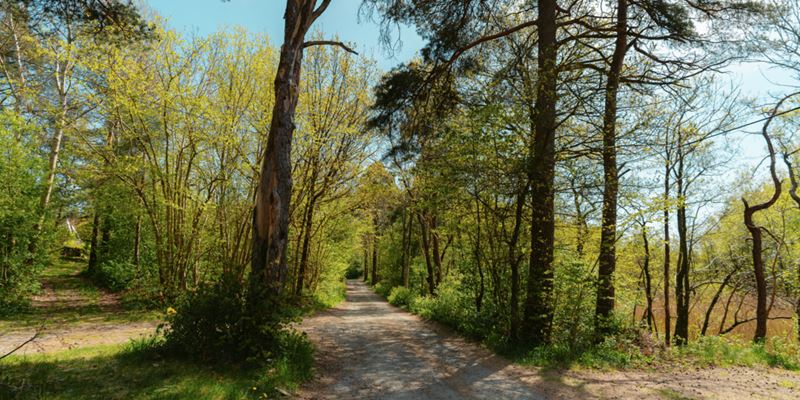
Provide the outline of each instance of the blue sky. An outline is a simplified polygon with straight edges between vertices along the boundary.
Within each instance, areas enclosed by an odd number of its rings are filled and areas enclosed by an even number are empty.
[[[266,33],[276,45],[282,40],[284,0],[232,0],[225,2],[221,0],[140,0],[167,19],[169,26],[182,32],[206,35],[218,30],[239,25],[251,31]],[[359,16],[359,8],[362,0],[334,0],[313,29],[323,32],[326,37],[336,37],[352,45],[361,53],[375,59],[383,70],[388,70],[400,63],[409,59],[420,49],[424,42],[411,27],[400,27],[398,32],[394,32],[394,38],[400,38],[401,45],[393,50],[385,49],[380,40],[380,30],[378,24],[365,17]],[[786,93],[788,89],[780,84],[792,83],[792,79],[788,73],[760,64],[740,64],[730,67],[728,78],[740,84],[743,96],[761,99],[760,104],[767,104],[769,98],[781,93]],[[760,128],[756,126],[730,136],[728,140],[741,141],[737,146],[741,151],[740,166],[748,169],[759,163],[765,154],[763,142],[760,137],[746,134]],[[747,120],[757,119],[759,115],[752,115]]]
[[[206,35],[226,27],[241,26],[250,31],[266,33],[274,44],[279,45],[283,37],[283,15],[285,0],[232,0],[225,2],[221,0],[144,0],[142,1],[162,16],[167,18],[169,26],[182,32]],[[380,40],[380,29],[377,23],[359,15],[360,0],[333,0],[323,16],[317,21],[312,29],[324,32],[327,37],[337,36],[343,41],[354,45],[357,51],[377,60],[380,67],[385,70],[411,58],[423,45],[423,41],[412,28],[403,27],[393,35],[395,39],[399,38],[403,44],[392,51],[385,49]]]

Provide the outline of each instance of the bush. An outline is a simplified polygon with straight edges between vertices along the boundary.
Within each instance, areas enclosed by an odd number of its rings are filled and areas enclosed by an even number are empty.
[[[391,286],[383,283],[381,282],[377,282],[373,287],[373,291],[374,289],[375,293],[382,297],[387,298],[391,289]]]
[[[114,292],[122,291],[129,288],[131,283],[136,278],[137,272],[137,267],[132,263],[125,261],[108,260],[101,263],[92,274],[91,278],[100,285]]]
[[[415,299],[416,295],[413,291],[408,288],[401,286],[397,286],[399,287],[392,288],[388,297],[389,303],[398,307],[408,308]]]
[[[354,262],[350,263],[346,271],[345,276],[346,279],[356,279],[360,277],[361,276],[362,268],[357,262]]]
[[[179,300],[177,306],[167,310],[169,326],[165,333],[166,349],[171,352],[204,362],[260,364],[276,359],[279,354],[281,344],[280,339],[286,324],[292,320],[294,309],[286,306],[278,307],[247,307],[247,292],[241,283],[224,280],[209,286],[201,286],[197,291],[189,293]]]
[[[44,172],[44,164],[36,151],[37,143],[25,141],[36,136],[31,134],[37,131],[37,127],[26,123],[22,117],[7,109],[0,111],[0,176],[2,180],[0,187],[0,314],[8,314],[27,308],[30,296],[38,289],[37,276],[48,259],[49,248],[53,240],[48,229],[40,233],[35,227],[39,222],[40,215],[39,201],[43,188],[42,176]],[[31,255],[30,248],[35,248],[36,252]]]

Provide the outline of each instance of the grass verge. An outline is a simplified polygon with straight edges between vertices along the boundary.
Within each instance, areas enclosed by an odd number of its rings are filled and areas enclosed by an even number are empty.
[[[210,366],[159,356],[156,339],[148,339],[121,345],[84,348],[43,355],[23,356],[12,356],[0,362],[0,399],[220,399],[271,398],[282,392],[292,392],[303,381],[310,377],[313,359],[310,347],[301,345],[288,351],[285,356],[259,368],[243,368],[228,366]]]

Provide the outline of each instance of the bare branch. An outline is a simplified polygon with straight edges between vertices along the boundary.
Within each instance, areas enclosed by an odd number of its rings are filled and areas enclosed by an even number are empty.
[[[322,45],[326,45],[337,46],[342,48],[346,51],[350,53],[358,55],[358,53],[343,43],[338,41],[326,40],[316,40],[314,41],[307,41],[303,43],[302,48],[306,48],[308,47]]]
[[[40,332],[38,330],[33,336],[13,349],[7,353],[1,356],[0,355],[0,360],[1,360],[11,355],[29,343],[35,340],[39,336]]]

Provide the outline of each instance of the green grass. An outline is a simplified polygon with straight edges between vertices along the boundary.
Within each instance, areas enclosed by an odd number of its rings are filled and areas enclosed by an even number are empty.
[[[796,371],[800,370],[800,347],[797,343],[776,337],[769,339],[765,344],[755,344],[750,341],[735,337],[708,336],[699,338],[684,346],[674,346],[650,356],[645,356],[639,352],[635,345],[623,345],[613,341],[578,349],[557,345],[544,346],[525,352],[510,348],[494,348],[519,364],[558,369],[565,368],[618,369],[638,368],[636,369],[698,367],[702,368],[713,367],[770,367]]]
[[[689,400],[692,398],[687,397],[676,391],[671,389],[657,389],[657,394],[664,399],[671,400]]]
[[[303,302],[301,305],[301,313],[308,315],[313,314],[314,312],[334,307],[346,299],[346,285],[344,281],[334,281],[325,283],[312,295],[305,297]]]
[[[754,367],[758,366],[779,368],[796,371],[800,370],[800,347],[796,342],[777,337],[770,338],[764,343],[756,344],[750,341],[735,337],[728,337],[711,336],[700,338],[682,347],[674,347],[664,354],[664,358],[671,361],[681,363],[690,363],[700,367],[717,366],[725,367],[734,366]]]
[[[160,357],[152,350],[151,343],[139,341],[124,345],[85,348],[44,355],[24,356],[12,356],[0,362],[0,399],[224,399],[265,398],[276,395],[277,390],[292,391],[305,379],[310,376],[312,358],[307,352],[293,358],[282,358],[269,367],[258,369],[242,369],[235,367],[216,367]]]
[[[0,318],[0,331],[15,329],[57,325],[61,326],[78,324],[87,322],[120,323],[155,320],[162,316],[163,310],[131,309],[116,309],[111,312],[105,307],[100,305],[101,291],[89,280],[79,275],[85,269],[85,262],[64,259],[57,257],[53,257],[52,261],[42,272],[40,276],[41,281],[55,291],[56,295],[66,297],[77,294],[84,300],[79,304],[70,304],[66,302],[55,302],[52,307],[42,308],[32,307],[17,313]]]

